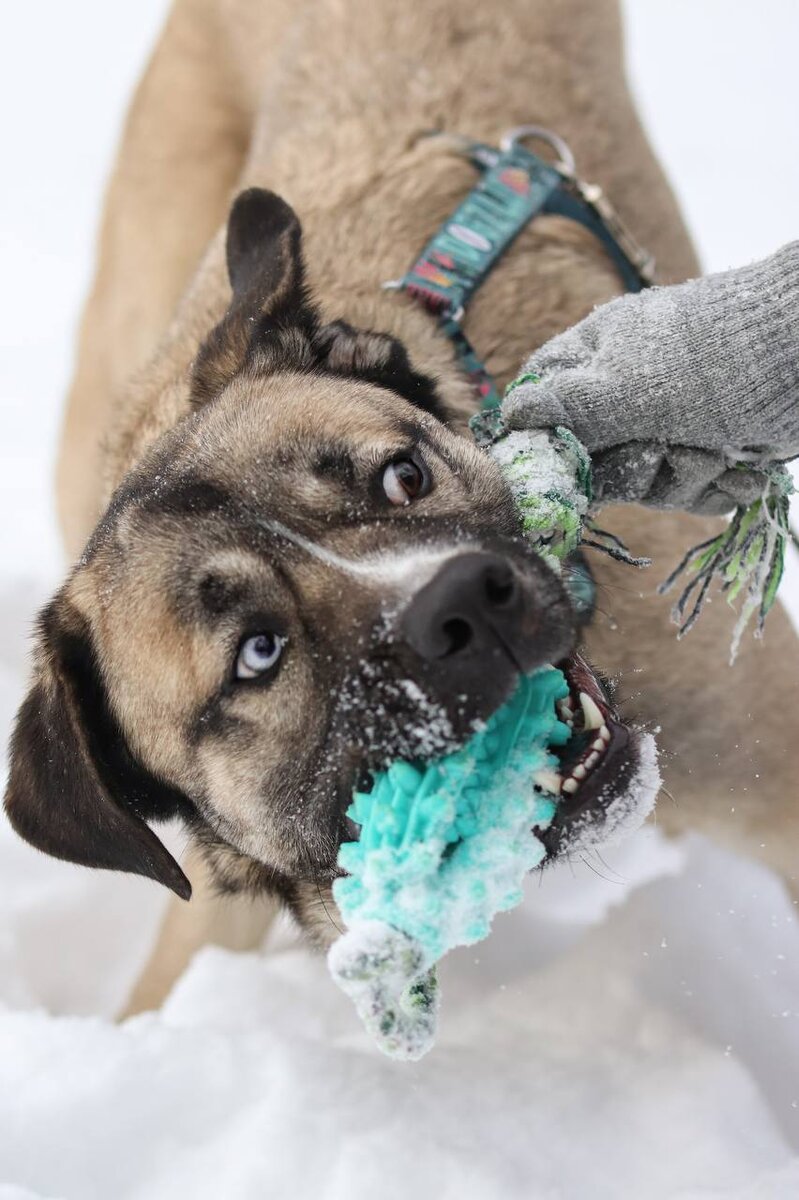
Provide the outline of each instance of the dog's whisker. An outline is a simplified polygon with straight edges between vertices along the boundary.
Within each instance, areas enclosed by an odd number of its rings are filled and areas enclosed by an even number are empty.
[[[581,855],[580,858],[581,862],[589,868],[593,873],[606,882],[621,886],[623,882],[621,879],[613,879],[597,869],[589,860],[585,855]]]
[[[602,865],[613,875],[617,876],[619,882],[625,882],[625,877],[613,868],[607,862],[601,854],[598,848],[594,848],[593,852]]]
[[[327,919],[336,930],[339,935],[343,935],[344,931],[337,923],[333,917],[325,901],[318,876],[313,866],[307,847],[303,841],[302,845],[311,873],[311,877],[317,891],[319,901]]]
[[[667,796],[675,807],[679,807],[679,803],[674,796],[665,785],[661,784],[660,790]]]

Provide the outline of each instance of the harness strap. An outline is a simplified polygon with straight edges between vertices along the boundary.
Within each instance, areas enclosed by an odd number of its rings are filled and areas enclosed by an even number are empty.
[[[603,245],[614,263],[628,292],[638,292],[652,283],[651,269],[645,274],[639,264],[628,255],[611,226],[606,216],[602,216],[599,211],[580,196],[575,194],[566,188],[561,188],[552,194],[544,211],[554,215],[560,215],[576,221],[593,233]],[[585,190],[589,189],[590,185],[581,185]]]
[[[637,292],[652,282],[653,261],[637,244],[599,188],[576,179],[571,153],[562,139],[538,127],[525,126],[504,137],[499,150],[480,142],[464,142],[463,152],[481,173],[479,180],[450,217],[439,227],[405,276],[384,286],[406,291],[438,318],[443,332],[452,342],[456,359],[473,384],[485,408],[497,406],[501,399],[492,377],[466,337],[461,324],[466,307],[479,287],[521,231],[540,213],[558,214],[580,223],[601,241],[617,268],[627,290]],[[547,141],[561,155],[558,164],[547,162],[521,144],[525,136]]]

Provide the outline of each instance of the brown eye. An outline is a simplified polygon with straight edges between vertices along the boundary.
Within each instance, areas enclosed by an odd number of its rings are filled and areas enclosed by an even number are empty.
[[[427,483],[425,474],[419,465],[410,459],[400,459],[390,464],[385,468],[382,479],[382,483],[385,494],[389,501],[395,505],[407,505],[425,493]]]

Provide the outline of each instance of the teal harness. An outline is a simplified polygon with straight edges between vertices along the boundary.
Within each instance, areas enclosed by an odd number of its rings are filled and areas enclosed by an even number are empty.
[[[584,183],[576,177],[574,159],[567,144],[552,132],[530,124],[510,131],[502,138],[499,149],[479,142],[464,141],[462,152],[481,173],[477,183],[451,216],[443,223],[405,275],[383,286],[407,292],[438,318],[442,330],[453,344],[457,361],[473,383],[485,409],[497,406],[501,399],[493,379],[465,335],[461,323],[469,301],[521,231],[539,214],[552,214],[570,218],[588,229],[605,247],[628,291],[636,292],[653,282],[653,261],[628,232],[598,186]],[[521,144],[530,139],[547,143],[559,156],[555,163],[547,162]]]

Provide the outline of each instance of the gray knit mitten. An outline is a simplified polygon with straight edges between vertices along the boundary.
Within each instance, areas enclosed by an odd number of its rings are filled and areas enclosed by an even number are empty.
[[[793,242],[762,262],[670,287],[654,288],[607,303],[533,353],[505,400],[502,411],[508,425],[519,430],[564,425],[573,431],[593,455],[595,497],[601,501],[636,501],[662,508],[679,508],[715,515],[752,502],[763,493],[766,479],[761,470],[799,454],[799,242]]]

